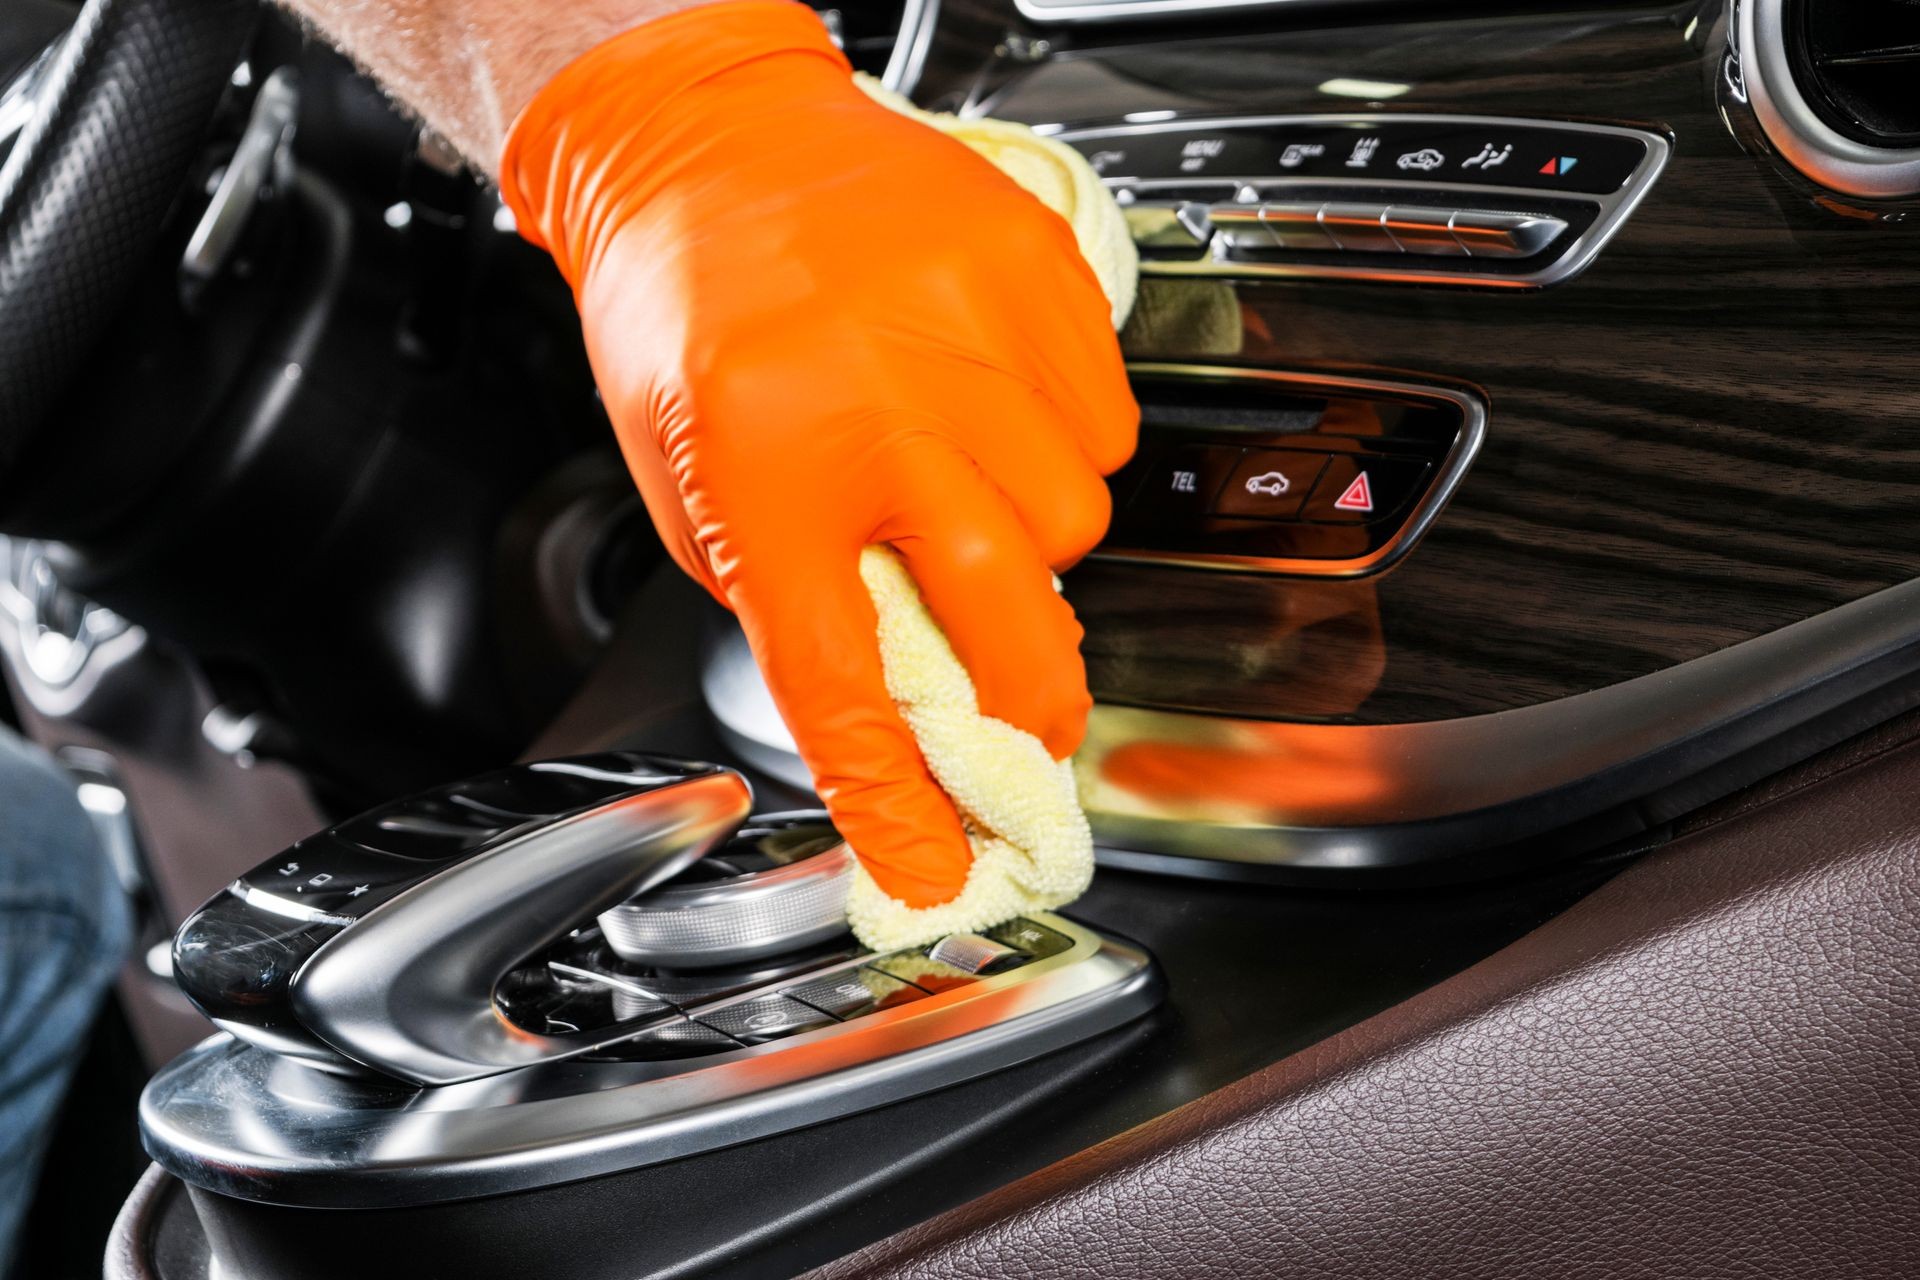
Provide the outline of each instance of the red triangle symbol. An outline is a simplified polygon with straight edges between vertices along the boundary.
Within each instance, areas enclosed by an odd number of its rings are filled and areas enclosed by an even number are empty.
[[[1557,158],[1550,158],[1537,172],[1548,175],[1557,175],[1559,171],[1559,162]]]
[[[1333,504],[1336,509],[1351,511],[1369,512],[1374,508],[1367,473],[1362,470],[1340,497]]]

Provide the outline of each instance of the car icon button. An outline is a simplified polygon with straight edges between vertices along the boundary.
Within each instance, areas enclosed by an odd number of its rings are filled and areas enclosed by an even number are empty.
[[[1214,501],[1211,511],[1215,515],[1276,520],[1294,520],[1328,459],[1323,455],[1296,451],[1250,450],[1241,460]]]

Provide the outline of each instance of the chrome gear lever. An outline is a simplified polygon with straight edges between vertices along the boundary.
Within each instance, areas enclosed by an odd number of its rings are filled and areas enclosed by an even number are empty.
[[[717,766],[619,752],[518,766],[396,802],[302,841],[241,878],[187,921],[175,939],[174,968],[183,989],[220,1027],[274,1052],[348,1070],[354,1064],[419,1085],[448,1085],[586,1052],[646,1029],[645,1020],[588,1033],[544,1034],[511,1024],[495,1003],[495,985],[519,962],[593,916],[670,878],[723,841],[749,814],[752,796],[744,778]]]

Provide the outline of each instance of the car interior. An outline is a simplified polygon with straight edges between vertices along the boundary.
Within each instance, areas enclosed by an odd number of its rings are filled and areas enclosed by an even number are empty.
[[[855,66],[927,110],[1019,122],[1083,155],[1117,204],[1140,256],[1139,300],[1120,338],[1142,421],[1103,542],[1065,576],[1096,704],[1072,770],[1097,843],[1094,886],[1071,906],[887,954],[857,946],[844,920],[852,866],[733,617],[672,563],[619,455],[566,284],[485,181],[318,35],[254,0],[0,0],[0,716],[61,763],[135,907],[137,937],[62,1108],[13,1272],[27,1280],[993,1276],[1902,1276],[1920,1271],[1920,267],[1920,15],[1913,0],[825,0],[813,6]]]

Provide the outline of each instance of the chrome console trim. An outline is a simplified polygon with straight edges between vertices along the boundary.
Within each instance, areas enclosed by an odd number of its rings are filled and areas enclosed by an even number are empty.
[[[1734,27],[1738,33],[1736,47],[1748,100],[1767,138],[1796,170],[1825,187],[1851,196],[1881,199],[1905,197],[1920,193],[1920,148],[1883,148],[1861,143],[1838,132],[1821,119],[1798,89],[1789,59],[1784,28],[1786,0],[1737,0]]]
[[[383,1208],[489,1196],[617,1172],[753,1140],[888,1104],[1005,1068],[1109,1030],[1148,1012],[1160,998],[1159,974],[1145,953],[1054,915],[1031,917],[1072,939],[1071,948],[1011,971],[801,1035],[703,1058],[653,1063],[567,1060],[463,1084],[419,1091],[333,1075],[217,1035],[157,1072],[141,1098],[140,1117],[146,1150],[168,1171],[207,1191],[254,1201],[331,1208]],[[801,975],[776,986],[794,986],[814,975]]]
[[[1646,155],[1621,187],[1612,193],[1548,192],[1528,188],[1450,183],[1405,184],[1410,203],[1457,204],[1466,208],[1501,210],[1502,203],[1513,203],[1520,211],[1547,201],[1586,203],[1597,208],[1593,222],[1563,250],[1536,270],[1497,275],[1462,272],[1437,259],[1427,266],[1410,254],[1405,265],[1350,265],[1308,258],[1283,262],[1238,261],[1226,257],[1227,246],[1216,236],[1208,256],[1194,262],[1142,258],[1142,275],[1234,279],[1332,279],[1516,289],[1540,288],[1566,281],[1587,268],[1647,194],[1670,158],[1672,147],[1665,136],[1643,129],[1546,119],[1405,113],[1327,113],[1254,117],[1197,117],[1112,126],[1036,126],[1064,143],[1157,133],[1299,125],[1303,126],[1412,124],[1540,128],[1635,138],[1646,145]],[[1398,185],[1378,178],[1293,178],[1271,175],[1209,175],[1208,181],[1238,181],[1257,187],[1264,200],[1285,200],[1291,192],[1309,190],[1370,192]],[[1109,179],[1109,186],[1127,186],[1148,195],[1154,186],[1192,186],[1192,180],[1170,179]]]
[[[1488,415],[1483,400],[1468,392],[1428,383],[1238,367],[1154,362],[1129,362],[1130,373],[1147,377],[1279,383],[1311,395],[1316,388],[1333,393],[1367,393],[1450,402],[1463,416],[1459,434],[1430,487],[1392,539],[1366,556],[1346,560],[1300,559],[1101,547],[1089,554],[1092,559],[1172,564],[1205,569],[1231,569],[1316,577],[1357,577],[1383,571],[1404,558],[1428,531],[1458,487],[1484,443]]]

